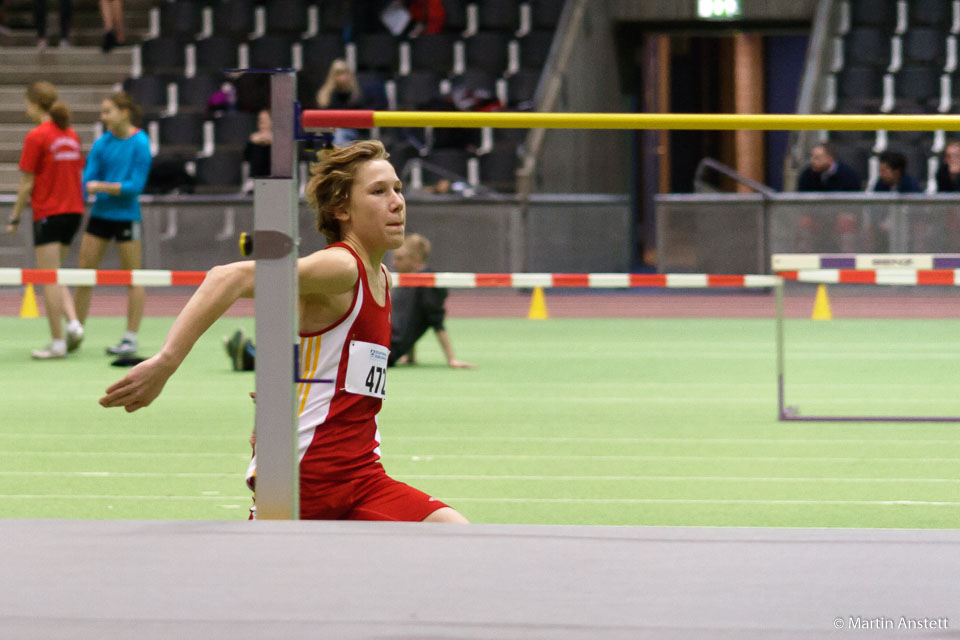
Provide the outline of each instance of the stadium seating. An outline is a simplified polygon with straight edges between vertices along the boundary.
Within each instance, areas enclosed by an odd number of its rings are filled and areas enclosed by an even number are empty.
[[[916,114],[959,111],[960,87],[953,74],[956,70],[956,44],[950,31],[953,27],[953,3],[948,0],[920,0],[902,3],[879,0],[846,0],[844,4],[849,10],[849,30],[836,36],[842,41],[842,53],[833,64],[834,111],[841,113],[876,113]],[[829,139],[836,144],[839,157],[862,173],[870,166],[876,167],[876,154],[887,149],[903,152],[908,160],[908,171],[922,182],[928,178],[929,156],[943,150],[935,147],[934,135],[906,132],[867,132],[832,132]]]
[[[316,95],[334,59],[345,58],[354,68],[366,107],[378,109],[454,109],[454,103],[467,108],[530,109],[564,4],[562,0],[443,0],[445,19],[442,33],[392,35],[363,0],[347,4],[338,0],[179,0],[158,2],[158,29],[139,47],[139,77],[126,80],[125,86],[144,107],[146,118],[156,122],[156,144],[165,158],[195,160],[197,191],[239,189],[240,175],[218,165],[236,161],[255,125],[257,111],[270,105],[267,76],[256,74],[228,76],[223,71],[245,65],[254,68],[298,68],[298,99],[305,108],[316,108]],[[509,192],[525,131],[497,132],[495,143],[474,129],[385,132],[396,158],[421,157],[465,178],[468,166]],[[236,103],[210,113],[207,101],[229,80],[236,90]],[[884,42],[874,34],[887,22],[866,25],[863,36],[882,49]],[[858,89],[858,99],[876,95],[876,75],[870,71],[869,88]],[[928,24],[933,18],[919,10],[914,16],[916,24]],[[870,65],[877,66],[889,50],[872,53]],[[177,92],[167,90],[172,82]]]

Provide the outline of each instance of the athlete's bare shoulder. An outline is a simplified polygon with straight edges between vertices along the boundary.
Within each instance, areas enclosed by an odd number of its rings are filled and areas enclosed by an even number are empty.
[[[357,281],[359,274],[355,258],[348,250],[340,247],[335,247],[318,251],[298,260],[298,272],[301,294],[313,294],[332,295],[352,290]]]

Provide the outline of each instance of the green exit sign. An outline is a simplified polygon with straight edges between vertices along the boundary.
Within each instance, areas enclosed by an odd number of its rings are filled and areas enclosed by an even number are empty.
[[[698,17],[705,19],[735,19],[741,17],[741,4],[739,0],[698,0],[697,6],[698,10]]]

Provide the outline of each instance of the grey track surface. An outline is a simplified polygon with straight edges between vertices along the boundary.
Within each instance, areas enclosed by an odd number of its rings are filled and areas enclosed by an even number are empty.
[[[202,638],[463,639],[487,638],[532,639],[761,638],[892,637],[960,638],[960,531],[467,525],[349,522],[256,522],[0,520],[0,639]],[[928,619],[927,630],[834,629],[834,619],[890,620],[895,627],[901,618]]]

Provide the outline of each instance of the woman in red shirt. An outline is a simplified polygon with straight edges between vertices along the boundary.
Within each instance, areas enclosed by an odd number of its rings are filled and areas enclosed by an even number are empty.
[[[70,125],[71,114],[66,105],[58,101],[56,88],[50,83],[41,81],[32,83],[25,94],[26,113],[38,126],[29,132],[25,138],[19,166],[22,173],[17,199],[7,226],[7,232],[15,232],[28,199],[32,213],[36,266],[43,269],[58,269],[80,224],[84,207],[82,184],[83,159],[78,135]],[[43,285],[43,296],[53,341],[45,348],[32,351],[34,359],[60,359],[78,347],[83,338],[83,330],[77,318],[72,299],[66,287],[59,285]],[[65,339],[62,319],[65,315],[68,321]]]

